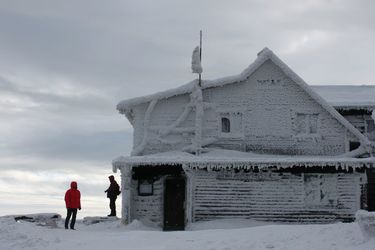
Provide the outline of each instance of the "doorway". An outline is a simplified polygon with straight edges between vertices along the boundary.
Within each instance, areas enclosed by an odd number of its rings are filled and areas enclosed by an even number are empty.
[[[375,211],[375,169],[371,168],[369,169],[367,169],[367,182],[368,180],[367,189],[367,206],[368,211]]]
[[[164,207],[164,230],[168,231],[173,230],[184,230],[185,226],[185,210],[184,206],[185,202],[185,179],[181,178],[175,178],[171,179],[166,179],[165,184]]]

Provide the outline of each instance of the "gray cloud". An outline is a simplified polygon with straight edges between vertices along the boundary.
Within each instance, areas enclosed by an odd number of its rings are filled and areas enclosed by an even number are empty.
[[[96,192],[103,192],[92,180],[100,181],[102,176],[110,173],[112,159],[119,155],[128,155],[132,145],[131,127],[124,117],[117,113],[115,106],[120,100],[152,93],[181,85],[196,77],[190,72],[191,52],[198,43],[198,31],[203,30],[203,56],[204,78],[213,79],[239,73],[254,60],[258,51],[267,46],[277,54],[309,84],[375,84],[374,57],[375,29],[374,0],[296,0],[284,1],[280,0],[196,1],[147,0],[135,1],[68,0],[60,1],[35,0],[31,1],[3,0],[0,4],[0,171],[16,170],[26,179],[24,188],[17,191],[19,196],[33,195],[27,192],[37,185],[50,192],[50,202],[47,194],[32,206],[39,207],[44,202],[52,207],[58,206],[54,199],[56,194],[63,191],[69,180],[85,173],[86,177],[81,180],[83,190],[93,197],[90,202],[92,211],[98,211],[99,199],[94,197]],[[0,181],[0,190],[14,188],[9,172],[4,172]],[[46,172],[58,176],[57,192],[53,187]],[[37,183],[26,178],[31,175],[30,169],[43,176]],[[21,207],[22,201],[18,200],[12,206],[1,203],[1,207]],[[87,175],[94,172],[98,174],[94,176]]]
[[[97,132],[85,134],[85,133],[78,131],[71,131],[67,130],[54,134],[45,134],[41,137],[42,131],[28,139],[22,141],[23,144],[21,148],[19,147],[21,142],[14,145],[10,145],[10,148],[13,152],[17,150],[17,154],[27,156],[32,156],[57,159],[62,160],[66,159],[75,160],[81,160],[106,162],[107,167],[110,166],[112,159],[120,155],[130,152],[130,146],[132,141],[132,137],[131,133],[124,131]]]

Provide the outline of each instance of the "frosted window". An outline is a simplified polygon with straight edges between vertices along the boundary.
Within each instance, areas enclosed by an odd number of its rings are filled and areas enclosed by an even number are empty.
[[[243,135],[242,113],[243,112],[235,111],[230,111],[228,112],[223,112],[219,113],[219,134],[224,137],[229,138],[235,138],[242,137]]]
[[[149,195],[153,195],[153,181],[151,180],[139,180],[138,187],[138,189],[139,195],[144,196]]]
[[[318,131],[318,114],[297,114],[296,121],[296,130],[297,134],[316,134]]]
[[[335,207],[337,204],[337,174],[315,174],[305,173],[304,176],[305,201],[305,205],[309,207]]]
[[[307,132],[306,115],[304,114],[297,114],[297,134],[306,134]]]
[[[308,129],[309,127],[309,133],[313,134],[317,133],[317,127],[318,115],[316,114],[311,114],[313,115],[308,115],[309,124]]]
[[[373,120],[366,120],[367,126],[367,135],[370,140],[374,141],[375,139],[375,124]]]
[[[222,132],[225,133],[229,133],[230,131],[230,120],[227,118],[223,117],[221,120],[222,128]]]

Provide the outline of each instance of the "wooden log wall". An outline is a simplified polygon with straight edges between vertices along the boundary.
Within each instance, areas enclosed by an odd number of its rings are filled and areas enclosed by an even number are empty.
[[[153,187],[153,195],[147,196],[138,196],[138,180],[132,180],[132,202],[131,215],[132,219],[136,219],[144,221],[149,221],[161,227],[163,220],[163,216],[164,184],[164,178],[160,178],[154,182]]]
[[[204,170],[196,170],[193,190],[193,221],[234,218],[244,218],[271,221],[296,222],[309,222],[318,223],[331,222],[337,220],[352,220],[360,202],[360,174],[356,173],[340,174],[310,174],[301,173],[297,174],[269,172],[251,173],[235,173],[230,171],[222,172],[208,172]]]
[[[366,178],[364,173],[296,173],[261,172],[257,173],[251,172],[218,171],[194,170],[190,176],[192,185],[191,189],[191,209],[184,208],[192,212],[192,221],[199,221],[219,219],[238,218],[254,219],[258,220],[303,223],[327,223],[337,221],[350,221],[354,219],[355,212],[360,209],[361,185]],[[131,218],[134,219],[150,221],[159,226],[163,227],[164,183],[164,176],[154,182],[154,194],[150,196],[138,196],[138,180],[132,180],[132,197]]]

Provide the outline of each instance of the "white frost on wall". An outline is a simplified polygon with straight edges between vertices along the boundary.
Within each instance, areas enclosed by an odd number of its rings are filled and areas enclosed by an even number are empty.
[[[153,110],[157,102],[157,100],[152,100],[154,101],[151,101],[146,111],[144,121],[144,125],[143,130],[144,128],[142,142],[132,151],[131,155],[137,155],[142,152],[143,148],[144,149],[149,138],[148,137],[148,133],[151,116]]]
[[[191,95],[191,99],[192,101],[195,105],[196,116],[195,117],[195,136],[193,146],[194,144],[196,154],[199,155],[201,150],[202,144],[202,133],[203,117],[204,113],[203,106],[203,101],[202,90],[198,83],[197,85],[196,83],[194,90]]]
[[[258,58],[246,69],[241,74],[211,81],[202,81],[202,90],[219,87],[233,83],[239,84],[244,82],[268,60],[272,61],[281,71],[297,85],[303,89],[305,93],[319,104],[357,138],[364,146],[366,143],[366,137],[364,136],[356,129],[330,105],[322,98],[318,95],[296,74],[269,49],[265,48],[258,54]],[[181,96],[184,94],[191,94],[194,90],[197,80],[177,88],[147,96],[123,101],[119,103],[117,107],[120,112],[126,114],[136,105],[152,100],[165,100],[172,97]]]
[[[168,126],[164,127],[159,130],[159,135],[161,136],[165,136],[176,130],[177,127],[185,120],[192,110],[193,104],[191,101],[190,103],[185,106],[184,110],[181,114],[173,123]]]

